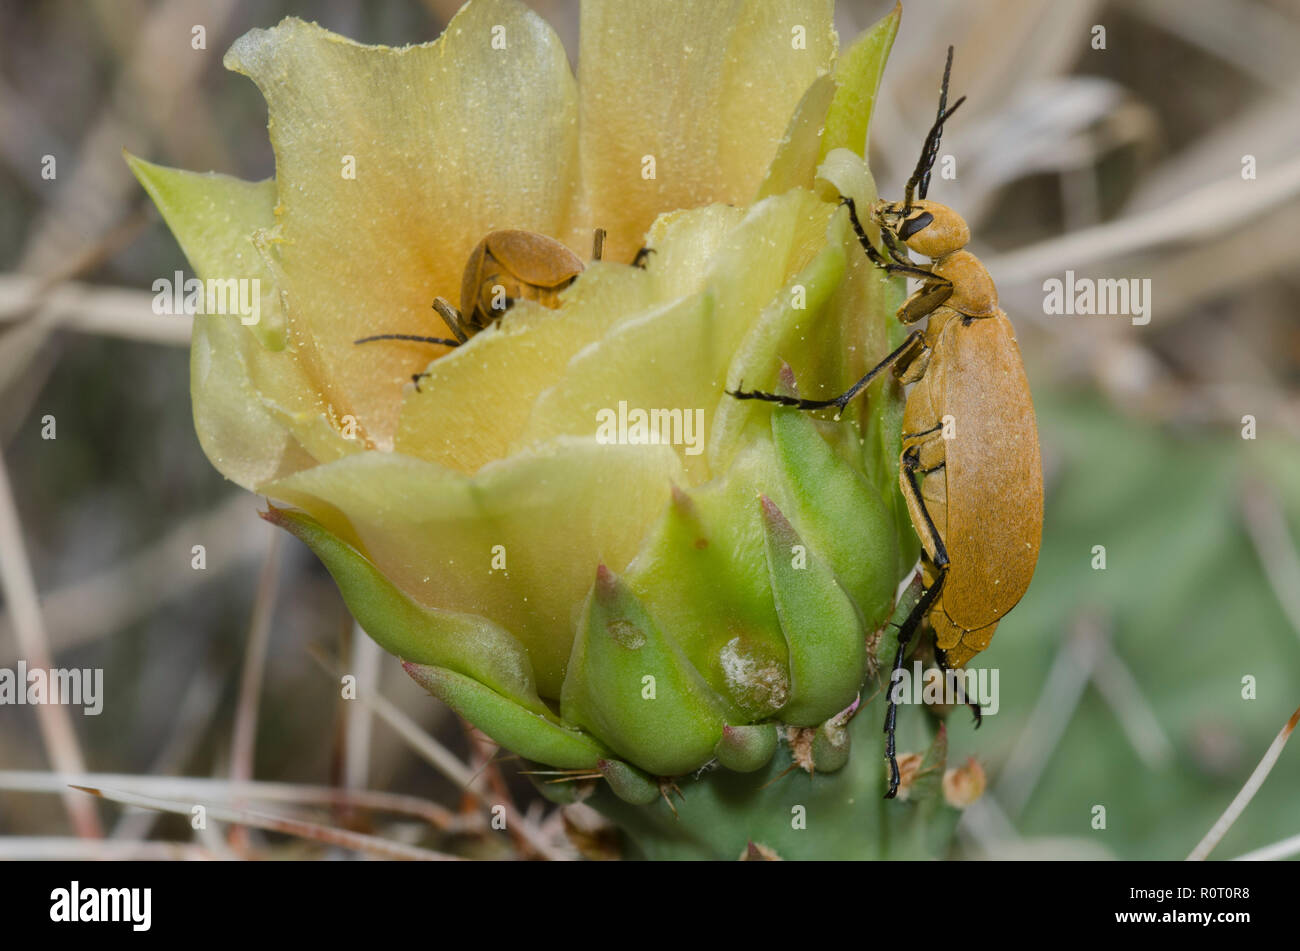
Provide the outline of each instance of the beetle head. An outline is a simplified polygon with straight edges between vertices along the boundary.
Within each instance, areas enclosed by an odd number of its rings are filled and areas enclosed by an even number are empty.
[[[926,200],[914,200],[909,208],[905,202],[880,203],[875,210],[875,216],[878,224],[896,236],[908,249],[932,259],[948,254],[965,246],[970,241],[970,230],[963,218],[950,208],[937,202]]]

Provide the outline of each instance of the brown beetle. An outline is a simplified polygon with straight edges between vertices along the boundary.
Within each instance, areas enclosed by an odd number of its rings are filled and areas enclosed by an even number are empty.
[[[891,688],[900,672],[906,647],[923,617],[933,626],[940,667],[960,667],[988,646],[999,620],[1017,604],[1032,578],[1041,541],[1043,490],[1038,439],[1028,382],[1012,326],[999,306],[993,281],[980,261],[964,248],[970,237],[969,227],[954,210],[925,198],[944,123],[964,99],[945,109],[952,54],[949,47],[938,114],[901,202],[876,202],[870,215],[879,228],[885,254],[874,247],[862,227],[852,199],[844,199],[858,238],[871,261],[890,272],[919,278],[923,284],[899,307],[898,320],[909,325],[928,315],[927,328],[911,332],[901,345],[846,392],[830,400],[811,400],[760,392],[735,391],[731,395],[743,399],[759,399],[807,410],[844,406],[886,368],[893,368],[901,383],[914,383],[905,405],[899,483],[922,546],[921,568],[925,591],[900,628]],[[900,778],[895,753],[894,731],[897,709],[891,689],[885,727],[890,778],[886,799],[896,796]],[[916,265],[907,254],[910,249],[931,259],[929,266]]]
[[[379,334],[358,339],[353,343],[360,344],[383,340],[400,340],[456,347],[500,318],[519,299],[531,300],[550,309],[560,308],[559,296],[585,268],[583,262],[564,244],[545,235],[522,230],[509,229],[490,232],[471,252],[462,279],[459,311],[443,297],[436,297],[432,305],[452,332],[454,339],[408,334]],[[605,236],[603,228],[594,233],[593,260],[601,260]],[[641,268],[652,249],[642,248],[632,263]],[[424,374],[412,374],[417,388]]]
[[[463,275],[460,297],[461,311],[448,323],[461,343],[469,333],[484,329],[504,314],[517,300],[528,299],[552,309],[559,308],[559,293],[569,286],[585,268],[581,259],[560,242],[541,234],[520,230],[498,230],[488,234],[471,252]],[[446,320],[450,305],[439,297],[435,305]],[[594,259],[599,259],[600,249],[595,249]],[[462,318],[466,325],[457,326]]]

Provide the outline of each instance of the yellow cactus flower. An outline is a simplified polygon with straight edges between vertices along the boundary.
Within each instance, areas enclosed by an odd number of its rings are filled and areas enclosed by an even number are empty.
[[[253,79],[267,100],[276,178],[254,183],[129,160],[203,281],[248,281],[257,291],[254,313],[196,316],[191,364],[195,425],[205,453],[226,477],[274,501],[268,517],[305,540],[331,570],[357,620],[425,686],[509,749],[547,766],[603,774],[628,802],[657,796],[656,778],[685,775],[713,761],[755,771],[774,758],[779,726],[816,729],[857,704],[868,663],[867,640],[887,619],[916,547],[896,487],[901,394],[883,378],[840,420],[818,419],[727,396],[738,385],[839,393],[902,338],[892,315],[902,291],[863,256],[839,197],[876,198],[863,158],[874,93],[899,20],[897,9],[839,55],[830,0],[652,4],[628,0],[583,3],[577,79],[553,30],[517,0],[470,0],[435,42],[395,49],[360,45],[295,19],[239,38],[224,63]],[[555,309],[524,299],[459,346],[360,338],[382,334],[446,337],[432,300],[458,301],[468,255],[492,231],[516,228],[557,239],[585,261],[596,229],[607,231],[606,251],[561,292]],[[838,767],[847,715],[834,721]],[[640,247],[652,251],[644,268],[631,263]],[[884,777],[873,752],[869,775]]]

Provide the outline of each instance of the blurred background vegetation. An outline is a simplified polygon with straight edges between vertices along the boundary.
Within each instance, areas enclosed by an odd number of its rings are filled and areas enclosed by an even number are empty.
[[[956,45],[953,90],[971,98],[947,129],[941,153],[955,159],[956,179],[935,178],[931,196],[965,213],[1021,339],[1037,404],[1048,490],[1043,551],[1034,583],[981,661],[1000,668],[1000,711],[976,735],[964,715],[949,718],[953,764],[975,755],[990,774],[990,792],[963,817],[953,854],[960,857],[1183,858],[1238,791],[1300,699],[1300,242],[1300,4],[1291,0],[908,0],[874,122],[871,161],[883,194],[900,192],[932,114],[945,46]],[[0,406],[0,556],[6,570],[0,668],[44,643],[58,667],[104,667],[109,701],[99,718],[72,713],[70,735],[26,707],[0,707],[0,855],[324,854],[329,846],[275,834],[193,835],[183,817],[61,801],[51,757],[93,772],[155,778],[151,787],[119,778],[115,787],[181,799],[177,776],[240,779],[293,783],[279,808],[331,825],[483,857],[613,854],[592,814],[554,810],[501,758],[358,637],[329,577],[307,552],[254,517],[258,501],[223,481],[200,452],[189,415],[187,323],[151,315],[149,286],[187,264],[121,160],[121,149],[173,166],[263,178],[274,172],[263,101],[251,83],[221,69],[221,54],[241,32],[296,14],[363,42],[399,45],[436,38],[456,1],[199,0],[0,1]],[[1228,858],[1300,835],[1300,748],[1291,747],[1214,855]],[[1070,269],[1080,276],[1152,279],[1152,321],[1045,315],[1042,282]],[[381,717],[339,699],[334,664],[347,667],[394,703]],[[893,6],[883,0],[841,0],[836,11],[842,46]],[[577,2],[532,0],[572,51],[577,51]],[[508,794],[522,819],[511,838],[486,831],[484,804]],[[107,845],[73,841],[75,824],[110,835]],[[436,748],[407,739],[393,725],[418,726]],[[366,788],[409,794],[414,799],[370,801]],[[193,26],[205,26],[206,49],[191,48]],[[206,568],[193,569],[193,545],[205,546]],[[1106,829],[1092,828],[1096,805],[1106,807]],[[56,178],[41,176],[45,155],[55,156]],[[1244,416],[1253,417],[1257,438],[1242,439]]]

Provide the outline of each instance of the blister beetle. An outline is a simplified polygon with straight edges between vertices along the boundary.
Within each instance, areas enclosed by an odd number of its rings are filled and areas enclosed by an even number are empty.
[[[1000,619],[1018,603],[1032,578],[1041,542],[1043,487],[1038,439],[1030,388],[1012,326],[999,306],[995,286],[985,267],[965,247],[971,237],[967,224],[953,209],[925,199],[944,124],[965,98],[946,106],[953,50],[949,48],[937,115],[901,202],[875,202],[870,219],[879,227],[883,252],[874,246],[862,226],[852,199],[844,198],[857,238],[872,262],[889,272],[918,278],[922,284],[897,311],[898,320],[908,325],[928,316],[927,328],[910,332],[901,345],[839,397],[819,401],[754,391],[730,391],[736,398],[764,400],[804,410],[842,408],[884,370],[892,367],[901,384],[914,384],[905,401],[899,482],[914,527],[921,541],[924,593],[899,629],[885,726],[889,772],[888,799],[896,796],[900,779],[895,753],[896,706],[893,693],[908,644],[923,618],[931,622],[940,667],[960,667],[987,647]],[[928,266],[911,261],[908,250],[930,258]]]
[[[442,297],[435,297],[433,306],[453,335],[453,339],[409,334],[389,333],[367,336],[353,342],[361,344],[384,340],[408,341],[456,347],[503,316],[517,300],[531,300],[552,310],[560,306],[559,294],[572,284],[584,269],[583,261],[562,243],[542,234],[523,230],[507,229],[490,232],[471,252],[462,277],[459,310]],[[593,242],[593,260],[602,260],[605,230],[596,229]],[[642,268],[653,249],[643,247],[631,263]],[[420,379],[427,374],[412,374],[418,391]]]

